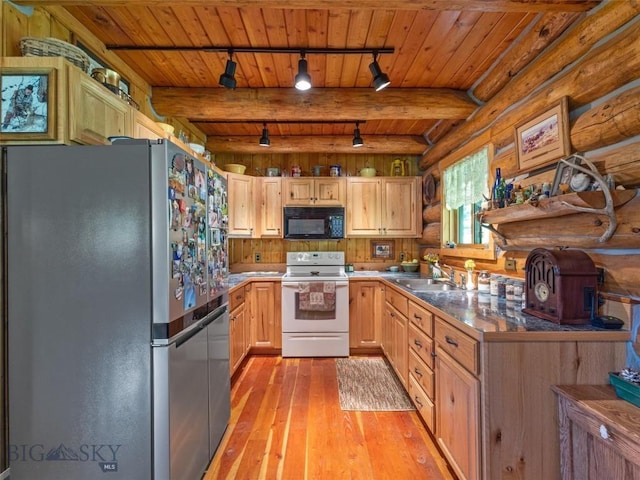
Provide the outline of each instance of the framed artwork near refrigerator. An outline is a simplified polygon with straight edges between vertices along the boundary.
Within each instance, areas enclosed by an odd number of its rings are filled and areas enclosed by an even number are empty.
[[[46,140],[55,139],[55,116],[56,70],[52,68],[32,68],[26,69],[13,68],[4,69],[0,75],[0,121],[0,137],[5,140]]]

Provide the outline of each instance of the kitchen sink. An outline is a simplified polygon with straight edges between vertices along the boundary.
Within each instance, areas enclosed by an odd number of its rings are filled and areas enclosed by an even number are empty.
[[[457,287],[450,284],[447,279],[419,278],[417,279],[395,279],[396,282],[404,287],[417,292],[438,291],[444,291],[455,290]]]

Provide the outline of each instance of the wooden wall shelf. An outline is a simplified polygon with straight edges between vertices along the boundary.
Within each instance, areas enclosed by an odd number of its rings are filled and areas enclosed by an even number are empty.
[[[518,205],[514,205],[504,208],[491,210],[479,213],[479,218],[482,223],[489,224],[499,224],[556,217],[578,213],[574,207],[601,209],[605,207],[605,199],[603,193],[599,191],[591,191],[589,192],[576,192],[552,197],[541,200],[536,204],[527,203]],[[637,190],[625,190],[619,191],[611,191],[614,208],[624,205],[637,195]]]
[[[611,191],[611,201],[609,206],[602,191],[571,193],[544,199],[535,204],[528,203],[479,213],[478,217],[484,227],[494,234],[497,245],[504,250],[528,249],[543,246],[550,246],[584,248],[625,248],[636,247],[640,242],[640,214],[636,213],[640,200],[637,189]]]

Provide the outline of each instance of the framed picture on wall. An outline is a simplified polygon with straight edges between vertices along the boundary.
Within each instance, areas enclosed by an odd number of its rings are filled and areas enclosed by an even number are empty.
[[[570,145],[567,97],[564,97],[548,109],[523,123],[515,126],[515,141],[519,170],[526,171],[552,163],[560,158],[565,157],[570,154]]]
[[[371,259],[394,259],[394,240],[386,240],[384,241],[371,241]]]
[[[559,161],[557,165],[553,184],[550,195],[553,196],[560,195],[571,191],[570,186],[574,175],[576,171],[573,167],[575,165],[580,165],[581,161],[578,157],[572,156],[563,160]]]
[[[0,76],[0,121],[0,137],[4,140],[14,140],[18,139],[31,140],[46,140],[55,138],[55,69],[18,69],[4,70]]]

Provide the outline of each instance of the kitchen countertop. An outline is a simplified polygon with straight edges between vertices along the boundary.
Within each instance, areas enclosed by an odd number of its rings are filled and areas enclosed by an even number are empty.
[[[561,325],[521,312],[521,302],[511,302],[486,294],[481,294],[476,290],[472,291],[460,290],[415,292],[394,281],[398,279],[421,278],[420,273],[415,273],[380,271],[355,271],[347,274],[350,279],[376,278],[386,280],[399,289],[414,296],[442,312],[447,316],[462,323],[467,331],[488,340],[518,339],[522,333],[526,333],[526,339],[531,340],[532,332],[541,333],[540,339],[544,340],[551,333],[576,333],[602,340],[603,334],[607,336],[607,340],[628,340],[630,333],[628,329],[616,330],[606,330],[589,325]],[[279,280],[285,272],[247,272],[230,274],[229,279],[230,289],[246,280],[258,278],[268,280]]]

